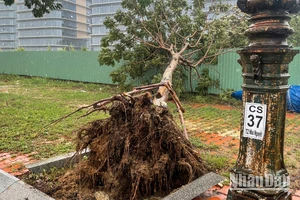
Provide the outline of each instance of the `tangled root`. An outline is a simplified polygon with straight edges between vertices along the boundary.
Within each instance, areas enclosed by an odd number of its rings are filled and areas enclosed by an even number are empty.
[[[189,141],[182,137],[182,131],[174,121],[172,116],[167,108],[157,107],[152,104],[148,93],[135,97],[130,101],[115,101],[109,109],[110,117],[106,119],[94,121],[78,131],[77,144],[77,150],[80,151],[86,148],[90,148],[90,154],[87,160],[83,161],[80,168],[80,174],[81,182],[86,183],[85,186],[94,188],[101,187],[110,194],[110,199],[126,200],[135,200],[154,195],[166,195],[175,189],[189,182],[205,173],[206,170],[198,154],[193,148]]]

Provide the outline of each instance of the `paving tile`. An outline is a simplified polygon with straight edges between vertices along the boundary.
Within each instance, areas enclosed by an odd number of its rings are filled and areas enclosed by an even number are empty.
[[[15,182],[1,193],[0,194],[0,200],[5,200],[12,199],[12,196],[14,200],[55,200],[38,190],[21,181],[16,181],[18,182]]]
[[[18,176],[22,175],[28,172],[28,171],[25,166],[26,165],[31,163],[35,161],[35,159],[29,156],[34,154],[37,152],[32,152],[34,153],[26,154],[16,154],[12,155],[9,153],[0,153],[0,169],[1,169],[13,175]]]
[[[228,191],[230,187],[231,186],[225,186],[216,190],[217,192],[222,194],[227,195]]]
[[[10,157],[12,156],[8,153],[0,153],[0,157],[1,159],[5,159],[9,157]]]
[[[11,167],[6,167],[2,169],[4,171],[8,173],[11,173],[13,171]]]
[[[13,184],[19,180],[20,179],[18,179],[15,177],[2,170],[0,170],[0,194]]]
[[[3,163],[0,162],[0,169],[2,169],[6,167],[7,165]]]
[[[13,172],[10,173],[14,176],[18,176],[16,177],[21,176],[29,172],[29,170],[28,169],[24,169],[24,170]]]
[[[292,195],[299,196],[300,198],[300,190],[299,190],[295,191],[296,192]]]
[[[300,200],[300,197],[298,196],[292,196],[292,200]]]

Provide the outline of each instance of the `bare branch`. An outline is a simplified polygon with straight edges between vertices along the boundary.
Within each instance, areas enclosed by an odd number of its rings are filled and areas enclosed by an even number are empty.
[[[193,38],[196,34],[198,31],[199,30],[195,30],[193,34],[186,37],[187,38]]]
[[[195,70],[198,77],[199,79],[201,76],[199,72],[197,67],[195,67],[189,66]]]
[[[143,86],[135,87],[132,91],[113,96],[108,98],[102,99],[87,106],[85,106],[81,107],[73,112],[58,119],[49,124],[48,126],[51,125],[56,124],[61,121],[67,118],[81,110],[89,108],[92,108],[85,114],[80,116],[79,118],[88,116],[89,115],[97,111],[105,111],[109,109],[105,106],[115,101],[118,101],[125,105],[125,104],[134,103],[134,99],[133,99],[132,95],[136,95],[139,93],[144,93],[148,91],[150,91],[162,86],[166,87],[166,88],[169,92],[177,108],[180,115],[180,120],[184,129],[183,136],[188,139],[188,137],[184,122],[183,116],[183,112],[185,112],[185,110],[180,101],[176,93],[171,86],[170,82],[169,81],[161,83]]]
[[[85,109],[91,108],[92,110],[102,108],[106,105],[113,102],[113,101],[118,100],[123,96],[119,94],[111,97],[102,99],[91,104],[86,106],[83,106],[79,108],[71,113],[64,116],[50,123],[50,125],[56,124],[64,119],[65,119],[82,110]],[[159,83],[157,84],[148,85],[146,86],[136,87],[130,92],[126,93],[126,95],[134,95],[142,92],[149,91],[153,90],[160,86],[162,86],[165,84],[163,83]],[[89,111],[89,115],[90,114],[94,111]]]
[[[103,107],[93,109],[85,114],[80,116],[79,118],[82,118],[87,116],[93,113],[93,112],[100,111],[104,111],[104,113],[107,109],[107,107],[105,106],[101,106]]]
[[[189,59],[190,57],[192,56],[194,56],[192,55],[204,49],[205,47],[204,45],[202,48],[198,48],[195,50],[182,55],[183,57],[187,57],[187,55]]]
[[[171,86],[169,80],[166,84],[166,88],[167,87],[174,102],[176,106],[179,113],[180,120],[183,128],[183,135],[187,140],[188,138],[188,136],[186,128],[184,119],[183,114],[184,111],[185,113],[185,110],[180,102],[180,101],[177,95],[176,94],[176,93]]]
[[[177,22],[174,26],[170,26],[172,25],[168,22],[170,21],[168,17],[164,11],[163,14],[166,19],[167,20],[165,20],[168,27],[170,31],[170,33],[168,37],[169,38],[171,38],[171,37],[173,34],[178,36],[185,41],[186,41],[186,37],[185,37],[180,34],[179,35],[179,31],[180,27],[176,27],[178,26],[178,24]],[[175,52],[177,52],[177,40],[175,36],[175,43],[173,44],[174,46]],[[166,40],[170,42],[172,42],[168,39]]]
[[[179,52],[180,56],[187,48],[188,46],[189,48],[189,43],[186,42],[185,44]]]

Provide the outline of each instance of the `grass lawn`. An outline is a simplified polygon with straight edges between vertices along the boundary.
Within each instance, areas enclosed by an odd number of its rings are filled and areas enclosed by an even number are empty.
[[[26,153],[39,152],[34,155],[37,159],[46,158],[63,153],[69,152],[75,150],[72,141],[76,136],[72,132],[84,124],[95,119],[106,117],[105,113],[94,114],[86,118],[77,119],[80,114],[84,114],[84,111],[75,116],[66,119],[56,125],[48,126],[52,121],[61,117],[75,110],[83,105],[89,104],[102,98],[108,97],[117,92],[114,87],[96,84],[87,84],[75,82],[64,81],[33,77],[25,77],[6,75],[0,75],[0,152],[19,152]]]

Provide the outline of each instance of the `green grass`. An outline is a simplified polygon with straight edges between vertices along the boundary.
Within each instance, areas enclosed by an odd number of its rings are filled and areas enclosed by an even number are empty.
[[[210,127],[210,129],[204,131],[215,132],[221,132],[227,129],[231,130],[240,126],[241,111],[240,109],[224,110],[214,107],[215,103],[214,105],[210,105],[210,104],[204,106],[196,109],[194,108],[193,108],[190,104],[186,105],[185,104],[186,112],[184,116],[186,120],[199,121],[198,123],[199,123],[203,124],[202,128],[206,127]]]
[[[45,158],[62,153],[69,152],[74,150],[74,145],[71,141],[75,138],[74,131],[88,122],[97,119],[107,117],[104,113],[97,113],[85,118],[76,119],[81,115],[86,111],[79,112],[76,116],[68,118],[53,126],[47,126],[53,121],[75,110],[83,105],[90,104],[100,99],[111,96],[117,92],[116,88],[98,84],[63,81],[32,77],[25,77],[6,75],[0,75],[0,152],[20,152],[24,153],[37,152],[36,157],[41,158]]]
[[[202,142],[199,138],[195,137],[190,137],[189,139],[192,144],[197,148],[204,150],[218,150],[219,148],[220,147],[215,144],[209,145]]]
[[[210,169],[215,171],[227,169],[229,163],[228,162],[228,158],[226,156],[218,155],[213,156],[208,154],[204,154],[203,157],[203,158],[207,165]]]
[[[184,93],[186,94],[182,95],[181,100],[183,100],[190,103],[205,104],[210,104],[214,105],[217,104],[228,105],[239,108],[242,108],[242,102],[231,97],[223,98],[223,94],[217,95],[210,95],[202,96],[197,93]]]

